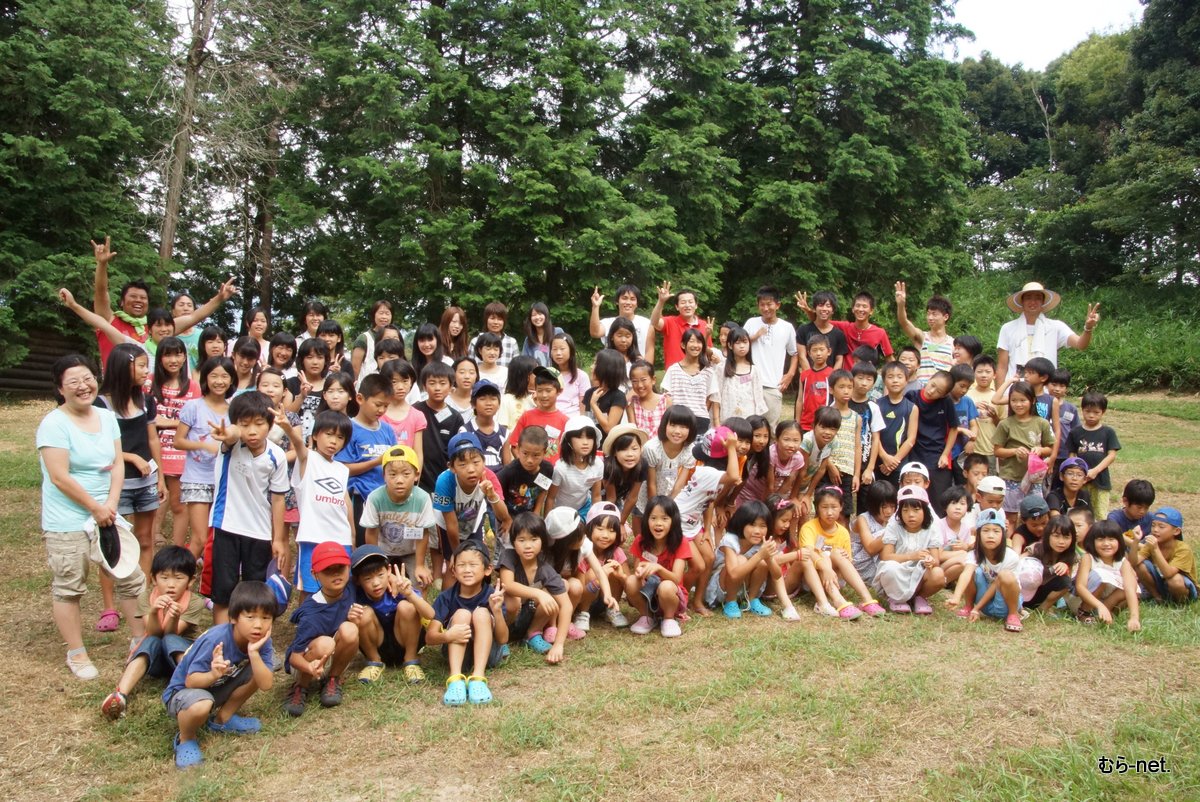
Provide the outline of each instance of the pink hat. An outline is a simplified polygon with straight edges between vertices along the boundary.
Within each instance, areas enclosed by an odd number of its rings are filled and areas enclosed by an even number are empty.
[[[921,487],[914,485],[908,485],[900,489],[897,498],[898,505],[908,500],[917,500],[928,506],[929,500],[927,492]]]

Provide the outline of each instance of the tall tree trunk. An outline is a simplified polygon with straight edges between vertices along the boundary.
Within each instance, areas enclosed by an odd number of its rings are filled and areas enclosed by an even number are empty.
[[[201,70],[209,55],[206,48],[214,24],[216,12],[216,0],[193,0],[192,37],[185,65],[183,92],[180,101],[178,120],[168,171],[167,195],[161,232],[159,253],[160,263],[164,267],[172,259],[186,168],[190,153],[190,141],[195,118],[197,89]]]
[[[279,131],[280,121],[277,117],[268,124],[266,133],[267,155],[257,199],[258,209],[257,221],[259,238],[260,288],[260,303],[266,309],[272,309],[273,287],[273,214],[270,201],[272,195],[271,188],[277,174],[277,163],[280,147]]]

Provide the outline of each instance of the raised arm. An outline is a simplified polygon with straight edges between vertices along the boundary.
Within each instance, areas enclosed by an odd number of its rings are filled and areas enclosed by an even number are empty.
[[[94,287],[93,311],[107,321],[113,317],[109,292],[108,265],[117,254],[111,250],[111,237],[106,237],[102,245],[91,240],[96,264]]]
[[[664,281],[657,291],[657,299],[650,316],[651,327],[656,331],[662,331],[664,325],[662,317],[663,310],[666,300],[670,298],[671,293],[669,281]]]
[[[111,315],[107,318],[80,305],[74,298],[70,291],[65,288],[59,288],[58,293],[59,300],[90,327],[100,331],[115,345],[132,342],[140,345],[114,327],[111,323]]]
[[[924,333],[909,321],[906,310],[906,291],[905,282],[897,281],[895,285],[895,295],[897,319],[901,328],[918,348],[923,344]]]
[[[602,338],[605,334],[601,325],[600,310],[604,295],[600,294],[598,286],[594,288],[591,298],[591,308],[589,322],[589,334],[594,338]]]
[[[209,317],[225,302],[229,300],[237,291],[234,279],[230,278],[223,284],[215,295],[192,313],[175,318],[176,331],[181,331],[192,327]]]

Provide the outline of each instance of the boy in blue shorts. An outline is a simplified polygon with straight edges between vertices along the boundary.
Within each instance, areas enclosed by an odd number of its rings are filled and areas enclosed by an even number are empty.
[[[291,716],[302,716],[313,682],[318,683],[320,704],[327,708],[339,705],[342,700],[342,676],[349,663],[357,653],[359,644],[359,628],[349,617],[362,611],[348,585],[350,578],[350,558],[345,546],[331,540],[317,545],[312,552],[311,563],[312,571],[321,586],[319,591],[303,601],[291,616],[291,622],[296,625],[294,639],[286,651],[285,671],[298,673],[295,682],[285,701],[284,709]]]
[[[1188,603],[1197,599],[1196,566],[1193,552],[1182,539],[1183,516],[1177,508],[1163,507],[1151,514],[1151,533],[1138,549],[1129,552],[1143,589],[1153,600],[1180,603]]]
[[[498,481],[493,483],[494,475],[489,476],[484,465],[482,448],[476,436],[470,433],[460,433],[451,438],[448,448],[449,467],[438,479],[433,497],[434,514],[439,520],[439,549],[446,561],[442,579],[444,588],[454,581],[454,572],[450,570],[449,559],[457,550],[460,542],[468,540],[483,542],[487,507],[491,507],[499,525],[498,538],[507,532],[511,523],[511,518],[499,492]]]
[[[209,618],[203,597],[189,589],[197,569],[196,558],[185,547],[169,545],[161,548],[154,556],[151,567],[152,585],[144,590],[137,600],[138,612],[144,623],[145,635],[130,656],[116,688],[102,703],[102,711],[107,718],[116,719],[124,715],[128,696],[144,676],[170,678],[181,656],[185,653]]]
[[[239,735],[259,732],[261,724],[257,718],[239,716],[238,712],[255,691],[273,688],[273,654],[271,635],[277,601],[274,592],[262,581],[244,581],[235,587],[229,598],[229,621],[215,626],[200,636],[182,656],[162,696],[169,714],[176,719],[179,731],[174,740],[175,763],[178,768],[188,768],[204,761],[197,739],[199,729],[205,725],[211,732]]]
[[[392,388],[387,380],[376,373],[362,379],[357,395],[359,411],[353,419],[350,439],[336,456],[336,460],[347,464],[349,476],[348,486],[355,525],[355,546],[365,543],[365,529],[360,523],[366,498],[377,488],[383,486],[382,455],[397,443],[392,426],[380,423],[381,416],[386,412],[392,397]]]
[[[455,583],[438,595],[433,606],[434,614],[426,632],[426,641],[431,645],[441,645],[449,663],[450,675],[447,679],[443,703],[452,706],[461,705],[468,701],[474,704],[487,704],[493,698],[487,684],[485,671],[498,665],[507,655],[508,628],[503,611],[504,597],[502,587],[491,583],[491,559],[485,543],[467,539],[455,551],[451,560]]]
[[[379,547],[368,544],[355,549],[351,557],[351,572],[354,585],[357,609],[353,608],[349,619],[359,627],[359,646],[367,662],[357,678],[366,685],[380,680],[385,666],[403,665],[406,680],[411,684],[420,684],[426,678],[416,656],[421,645],[422,619],[432,620],[435,612],[408,578],[405,566],[390,562],[389,558]]]

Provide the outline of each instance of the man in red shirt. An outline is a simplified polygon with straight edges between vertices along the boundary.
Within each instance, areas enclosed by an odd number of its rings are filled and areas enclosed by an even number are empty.
[[[707,347],[712,348],[711,334],[709,322],[699,317],[697,313],[697,302],[695,292],[689,289],[682,289],[677,293],[675,302],[679,315],[663,317],[662,313],[665,303],[671,296],[670,281],[663,283],[658,290],[657,301],[649,319],[654,329],[663,333],[664,368],[668,368],[673,364],[683,360],[681,341],[683,333],[687,328],[698,328],[704,336]]]

